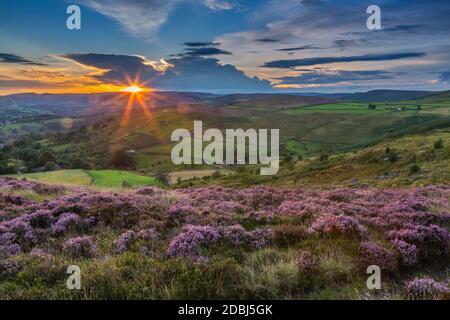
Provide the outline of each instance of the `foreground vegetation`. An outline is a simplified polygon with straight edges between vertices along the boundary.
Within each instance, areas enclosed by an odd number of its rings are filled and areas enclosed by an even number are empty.
[[[256,187],[240,190],[220,188],[188,189],[169,191],[148,187],[117,193],[83,190],[22,180],[2,179],[0,183],[0,298],[7,299],[216,299],[442,299],[449,298],[448,281],[450,251],[449,214],[450,189],[446,185],[404,190],[342,189],[327,191]],[[369,291],[366,287],[366,267],[377,264],[382,270],[382,291]],[[70,291],[66,287],[68,265],[80,265],[82,289]],[[51,201],[32,201],[18,195],[26,192],[37,194]]]

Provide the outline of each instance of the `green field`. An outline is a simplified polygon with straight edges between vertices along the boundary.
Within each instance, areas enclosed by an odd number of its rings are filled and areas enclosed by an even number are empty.
[[[92,180],[90,176],[86,171],[82,170],[59,170],[57,171],[47,172],[31,173],[12,175],[9,176],[20,179],[23,178],[40,181],[40,182],[52,184],[80,185],[84,185],[86,186],[91,184]]]
[[[160,183],[153,177],[145,176],[125,171],[109,170],[93,170],[88,172],[93,179],[93,183],[95,186],[106,187],[118,187],[122,186],[123,182],[127,182],[130,186],[135,187],[143,186],[148,185],[157,185]]]
[[[127,182],[129,186],[134,187],[149,185],[158,185],[159,183],[155,178],[125,171],[111,170],[96,170],[88,171],[75,169],[77,170],[61,170],[49,172],[29,173],[23,174],[9,175],[9,176],[20,179],[25,178],[51,184],[86,186],[93,185],[91,186],[110,188],[122,187],[123,183]]]

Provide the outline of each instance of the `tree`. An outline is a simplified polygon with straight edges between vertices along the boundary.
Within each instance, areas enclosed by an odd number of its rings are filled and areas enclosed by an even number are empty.
[[[158,171],[160,172],[156,173],[155,178],[162,184],[166,186],[170,185],[169,184],[169,178],[167,173],[166,172]]]
[[[73,169],[80,169],[89,170],[91,169],[91,165],[86,161],[84,159],[78,158],[73,158],[70,164],[70,168]]]
[[[110,161],[110,165],[117,168],[122,169],[131,169],[135,167],[135,165],[134,158],[128,153],[127,153],[125,149],[121,149],[117,150],[113,153]]]
[[[45,169],[43,170],[48,171],[55,171],[57,168],[57,164],[54,162],[50,161],[45,164]]]
[[[369,104],[368,107],[369,110],[376,110],[377,106],[374,104]]]
[[[38,161],[38,165],[41,166],[45,166],[48,162],[52,162],[56,163],[56,159],[51,152],[47,151],[45,151],[41,153]]]

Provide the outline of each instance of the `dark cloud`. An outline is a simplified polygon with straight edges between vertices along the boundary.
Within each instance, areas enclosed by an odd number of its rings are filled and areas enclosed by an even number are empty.
[[[397,25],[390,27],[384,27],[380,30],[375,31],[378,33],[387,34],[404,33],[413,34],[418,33],[421,28],[426,28],[426,25],[422,24],[409,25],[407,24],[400,24],[402,25]],[[373,34],[374,30],[366,30],[368,31],[356,32],[348,32],[344,33],[344,35],[365,36]]]
[[[153,66],[144,57],[121,55],[113,55],[89,53],[85,54],[75,53],[62,56],[85,65],[108,70],[100,75],[95,75],[91,77],[104,82],[124,85],[128,84],[127,77],[133,79],[138,75],[141,82],[152,88],[167,90],[194,91],[225,91],[250,92],[267,91],[271,89],[270,82],[254,77],[249,77],[244,73],[231,65],[221,65],[218,59],[193,56],[185,56],[168,60],[172,67],[164,71],[159,71]]]
[[[214,58],[194,57],[184,57],[167,61],[174,66],[174,67],[165,72],[165,74],[157,79],[153,84],[157,88],[168,90],[208,91],[225,91],[248,92],[258,92],[271,90],[270,82],[254,77],[249,77],[232,65],[224,65],[220,64],[219,60]]]
[[[424,27],[424,25],[419,24],[413,25],[409,25],[403,24],[401,25],[397,25],[392,27],[388,27],[381,30],[384,32],[400,32],[413,33],[417,33],[420,28]]]
[[[51,84],[33,80],[6,80],[0,79],[0,87],[5,88],[31,88],[29,87],[36,88],[53,88],[55,84],[53,83]]]
[[[279,51],[289,51],[287,52],[295,51],[310,50],[317,49],[321,49],[321,48],[311,45],[305,45],[303,46],[297,47],[285,48],[281,48],[276,50]]]
[[[186,42],[185,41],[184,46],[189,47],[203,47],[218,46],[222,43],[218,42]]]
[[[259,38],[254,40],[255,42],[268,43],[277,43],[281,41],[281,40],[269,38]]]
[[[263,67],[274,68],[294,68],[300,66],[312,66],[314,65],[325,64],[347,62],[352,62],[379,61],[396,60],[408,58],[416,58],[425,56],[425,53],[415,52],[411,52],[407,53],[381,54],[372,54],[357,56],[329,57],[307,58],[303,59],[283,60],[278,60],[264,63]]]
[[[371,70],[353,71],[339,70],[337,71],[331,72],[309,71],[297,76],[282,77],[277,79],[282,81],[282,84],[327,84],[344,82],[351,81],[357,81],[380,80],[393,79],[392,74],[388,72],[381,70]]]
[[[190,48],[186,49],[186,56],[204,56],[223,55],[230,55],[233,53],[218,48],[212,47],[203,47],[199,48]]]
[[[14,63],[28,65],[34,65],[41,66],[45,65],[45,64],[29,60],[17,55],[6,53],[0,53],[0,62],[3,63]]]
[[[93,76],[95,79],[106,82],[120,85],[128,83],[130,79],[134,79],[138,74],[142,81],[143,80],[148,81],[159,76],[160,72],[150,65],[145,58],[138,56],[89,53],[87,54],[81,53],[69,53],[61,56],[85,65],[107,70],[107,71],[102,74]]]

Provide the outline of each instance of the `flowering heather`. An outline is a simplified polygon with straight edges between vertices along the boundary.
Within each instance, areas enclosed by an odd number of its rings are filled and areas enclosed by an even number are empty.
[[[184,228],[184,230],[170,242],[167,252],[168,256],[174,257],[179,256],[195,256],[199,255],[199,250],[201,245],[206,245],[217,242],[221,238],[219,231],[215,227],[207,226],[199,226],[189,225]]]
[[[39,248],[34,248],[30,251],[30,255],[34,257],[44,258],[48,258],[52,256],[53,255],[47,252],[43,249]]]
[[[271,285],[280,285],[280,292],[307,292],[301,284],[289,282],[305,272],[307,277],[300,276],[301,280],[315,279],[322,270],[325,276],[315,285],[319,287],[328,281],[358,281],[367,274],[355,267],[375,264],[391,274],[385,281],[402,276],[401,271],[415,274],[444,267],[450,257],[450,186],[435,186],[405,190],[387,189],[370,189],[304,190],[289,188],[256,187],[244,189],[213,187],[194,189],[166,190],[150,187],[130,189],[120,193],[74,190],[41,202],[33,201],[7,193],[34,187],[33,182],[0,179],[4,185],[0,190],[0,262],[13,260],[29,266],[25,274],[45,278],[47,268],[67,259],[64,255],[76,258],[101,257],[91,235],[103,243],[112,237],[115,241],[111,247],[101,246],[105,257],[117,262],[130,258],[130,268],[143,265],[139,259],[152,259],[156,270],[166,270],[166,266],[161,269],[159,264],[178,265],[171,257],[188,258],[176,272],[164,272],[168,285],[190,277],[169,278],[174,274],[200,267],[199,275],[207,274],[205,267],[214,272],[231,270],[236,279],[261,272],[261,282],[257,287],[273,292]],[[410,286],[408,297],[421,298],[428,296],[427,281]],[[55,259],[28,259],[34,257],[55,257]],[[120,256],[125,251],[133,251],[132,255]],[[253,270],[256,264],[261,265],[261,270]],[[86,265],[98,262],[87,260]],[[333,251],[335,244],[339,250]]]
[[[74,213],[72,213],[68,212],[61,215],[55,223],[51,227],[53,234],[58,235],[64,234],[66,232],[70,231],[74,231],[81,226],[82,226],[83,222],[80,217],[80,216]]]
[[[180,203],[179,203],[172,205],[167,211],[168,219],[173,222],[176,223],[181,222],[185,219],[183,218],[189,217],[196,214],[195,208],[192,206],[188,204]]]
[[[296,258],[297,264],[300,272],[305,273],[310,273],[314,271],[318,268],[317,260],[315,256],[310,252],[306,251],[299,251]]]
[[[19,245],[15,244],[7,244],[9,245],[1,246],[0,247],[0,256],[12,256],[20,254],[22,251],[21,247]]]
[[[418,300],[419,299],[427,299],[429,300],[439,298],[440,294],[441,295],[449,294],[450,292],[448,285],[436,281],[429,277],[424,278],[416,278],[407,282],[404,289],[405,295],[408,299]]]
[[[16,275],[20,268],[17,262],[10,260],[2,260],[4,261],[0,261],[0,279],[4,279],[5,278]]]
[[[120,235],[118,239],[114,242],[115,247],[115,251],[118,253],[123,253],[129,250],[132,244],[137,240],[137,236],[136,232],[130,230]]]
[[[352,217],[343,215],[336,216],[332,215],[325,215],[320,217],[315,221],[313,223],[309,229],[309,232],[313,234],[324,235],[336,236],[343,235],[354,235],[363,236],[365,232],[364,227],[360,225],[356,219]]]
[[[0,189],[15,191],[20,190],[29,190],[43,195],[54,194],[60,194],[66,191],[66,188],[59,186],[49,185],[34,181],[30,181],[26,179],[19,180],[12,178],[0,178]]]
[[[408,266],[412,266],[416,264],[418,259],[417,256],[417,248],[414,244],[409,244],[401,240],[396,239],[391,241],[391,243],[398,253],[401,258],[401,260],[402,264]]]
[[[64,253],[72,257],[79,258],[89,258],[95,256],[97,253],[97,248],[91,237],[87,236],[78,237],[69,239],[63,244],[63,253]]]
[[[398,266],[397,258],[395,254],[389,250],[373,242],[366,242],[361,244],[360,254],[360,258],[362,265],[364,269],[369,266],[374,265],[379,266],[381,270],[389,272],[393,272],[397,270]]]
[[[436,225],[432,225],[428,226],[407,224],[404,228],[398,230],[394,230],[389,233],[389,237],[392,239],[396,239],[413,244],[418,248],[418,252],[419,258],[425,261],[430,260],[435,260],[447,257],[450,253],[450,233],[446,230]]]

